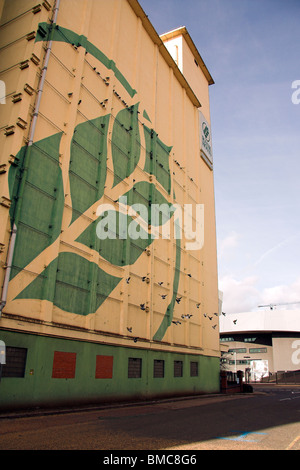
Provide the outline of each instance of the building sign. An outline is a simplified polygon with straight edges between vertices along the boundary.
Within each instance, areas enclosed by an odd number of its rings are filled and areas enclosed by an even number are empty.
[[[210,167],[212,167],[213,161],[212,146],[211,135],[211,131],[210,126],[207,122],[202,113],[199,110],[200,143],[200,153],[202,157]]]
[[[0,365],[2,364],[6,364],[6,349],[5,344],[1,339],[0,342]]]

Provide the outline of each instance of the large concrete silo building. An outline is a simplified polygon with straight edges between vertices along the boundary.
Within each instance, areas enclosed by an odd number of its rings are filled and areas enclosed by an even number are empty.
[[[0,78],[5,94],[1,102],[0,207],[0,283],[1,287],[0,340],[6,345],[6,364],[2,365],[0,388],[0,407],[40,406],[211,392],[219,391],[219,367],[218,298],[213,168],[210,125],[209,88],[213,80],[186,28],[180,28],[162,36],[158,35],[137,0],[7,0],[2,5],[0,36]]]

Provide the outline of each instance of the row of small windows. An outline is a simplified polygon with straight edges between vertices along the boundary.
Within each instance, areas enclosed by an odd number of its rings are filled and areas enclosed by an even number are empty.
[[[221,337],[221,341],[224,342],[233,342],[236,340],[232,337]],[[247,342],[255,342],[257,338],[255,337],[246,337],[242,339],[244,340],[242,341]]]
[[[251,363],[251,361],[249,360],[235,360],[237,361],[230,359],[230,360],[226,358],[221,358],[221,364],[238,365],[250,365]]]
[[[263,347],[264,348],[249,348],[249,353],[267,353],[267,348]],[[247,353],[247,349],[245,348],[231,348],[233,349],[228,349],[228,353],[236,352],[237,353]]]
[[[6,349],[6,364],[2,364],[2,371],[1,376],[4,378],[13,377],[17,377],[21,378],[25,376],[25,372],[27,355],[27,349],[7,346]],[[52,378],[75,378],[76,366],[76,353],[58,351],[54,351],[52,371]],[[96,357],[95,378],[112,379],[113,375],[113,356],[97,355]],[[128,357],[128,378],[142,378],[142,358]],[[165,360],[154,359],[153,364],[153,378],[165,378]],[[183,361],[175,360],[173,364],[173,377],[183,377],[183,373],[184,365]],[[190,377],[197,377],[199,372],[197,361],[190,361]]]
[[[128,378],[142,378],[142,358],[128,358]],[[165,374],[165,360],[154,360],[153,365],[153,378],[164,378]],[[173,377],[183,377],[183,361],[175,360],[173,366]],[[198,377],[198,362],[190,361],[190,377]]]

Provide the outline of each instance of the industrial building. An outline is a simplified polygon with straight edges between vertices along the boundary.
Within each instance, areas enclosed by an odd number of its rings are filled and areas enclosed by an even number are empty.
[[[269,379],[275,380],[276,375],[300,370],[300,309],[285,309],[270,308],[254,311],[220,316],[220,342],[222,346],[221,365],[222,369],[227,371],[229,378],[235,378],[237,370],[243,370],[245,381],[253,382]]]
[[[1,293],[0,316],[0,341],[5,347],[0,386],[0,408],[48,406],[219,392],[219,369],[218,288],[213,165],[209,88],[214,82],[187,29],[183,27],[159,36],[137,0],[7,0],[0,4],[2,8],[0,31],[0,80],[5,93],[0,105],[0,190],[0,279]]]

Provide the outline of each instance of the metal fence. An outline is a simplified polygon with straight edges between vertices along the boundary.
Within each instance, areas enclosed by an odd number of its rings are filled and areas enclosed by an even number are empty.
[[[287,384],[299,384],[300,386],[300,370],[295,370],[297,371],[279,371],[272,373],[270,373],[267,377],[263,377],[260,382],[262,383],[266,383]]]

